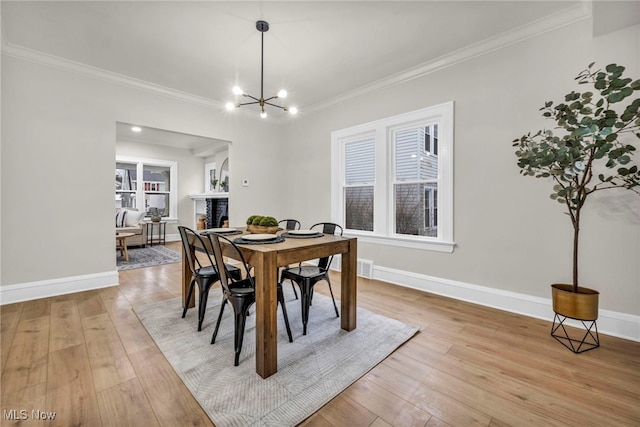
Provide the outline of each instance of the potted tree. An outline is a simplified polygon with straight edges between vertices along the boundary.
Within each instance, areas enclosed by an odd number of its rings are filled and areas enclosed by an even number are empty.
[[[598,291],[579,286],[579,240],[581,213],[591,195],[597,192],[616,189],[629,189],[639,194],[640,172],[637,164],[633,164],[632,158],[636,148],[633,144],[640,136],[640,98],[636,95],[640,88],[640,81],[623,76],[625,67],[615,64],[608,64],[604,70],[593,70],[593,63],[575,77],[579,84],[589,85],[591,90],[580,92],[573,91],[566,95],[563,102],[556,105],[550,100],[540,109],[544,117],[555,121],[557,134],[552,130],[540,130],[535,133],[529,133],[513,141],[521,175],[548,179],[554,184],[550,197],[564,205],[573,227],[573,261],[572,284],[552,284],[553,309],[556,314],[552,334],[557,340],[555,323],[558,318],[561,326],[565,317],[594,323],[598,316]],[[565,340],[560,342],[577,353],[590,332],[590,328],[577,349],[562,325],[570,347]],[[599,346],[596,326],[595,341],[589,349]]]

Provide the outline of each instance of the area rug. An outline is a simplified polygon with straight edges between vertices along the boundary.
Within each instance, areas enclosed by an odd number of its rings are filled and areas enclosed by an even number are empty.
[[[129,261],[127,262],[124,257],[117,253],[117,266],[118,270],[127,270],[166,264],[181,262],[181,254],[162,245],[156,246],[149,246],[142,248],[128,248]]]
[[[360,308],[357,312],[357,328],[349,333],[340,328],[340,319],[336,318],[331,299],[317,293],[313,297],[307,335],[303,337],[299,300],[295,299],[290,286],[285,286],[285,299],[294,341],[289,344],[280,307],[278,311],[278,372],[264,380],[255,371],[255,316],[248,317],[239,367],[233,367],[234,354],[232,309],[227,305],[215,345],[209,344],[219,310],[221,295],[219,288],[211,289],[202,332],[197,332],[197,308],[190,309],[185,319],[181,319],[181,300],[177,298],[136,308],[135,312],[166,358],[216,426],[293,426],[303,421],[379,363],[417,332],[416,328]]]

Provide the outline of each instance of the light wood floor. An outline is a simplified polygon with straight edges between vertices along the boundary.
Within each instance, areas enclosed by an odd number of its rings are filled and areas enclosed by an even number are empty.
[[[575,356],[549,336],[550,323],[374,281],[359,279],[358,306],[419,327],[421,332],[306,421],[305,426],[599,426],[640,426],[640,344],[601,335],[601,348]],[[132,307],[180,295],[180,263],[120,273],[120,286],[9,305],[1,306],[2,426],[20,424],[5,419],[13,413],[19,418],[25,409],[28,419],[21,425],[90,426],[211,426],[211,422],[171,368],[132,311]],[[54,422],[34,421],[32,410],[57,413]],[[333,280],[339,295],[339,275]],[[316,290],[324,293],[327,286],[319,285]],[[216,315],[207,313],[208,322]],[[169,246],[178,249],[176,242]]]

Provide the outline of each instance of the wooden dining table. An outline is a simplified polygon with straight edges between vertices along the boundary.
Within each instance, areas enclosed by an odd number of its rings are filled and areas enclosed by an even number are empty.
[[[321,237],[305,238],[286,238],[283,242],[266,244],[239,244],[238,246],[246,260],[254,269],[256,301],[255,305],[256,327],[256,372],[263,378],[267,378],[277,372],[278,359],[277,354],[277,268],[305,261],[341,254],[341,329],[352,332],[356,327],[357,295],[357,238],[325,234]],[[187,302],[188,287],[191,280],[191,273],[186,261],[187,257],[183,252],[182,261],[182,307],[195,305],[195,295]],[[223,254],[231,258],[237,258],[235,251],[224,251],[230,245],[222,240],[223,244]],[[225,236],[233,240],[241,234]],[[241,229],[244,235],[247,230]],[[285,232],[281,230],[278,234]]]

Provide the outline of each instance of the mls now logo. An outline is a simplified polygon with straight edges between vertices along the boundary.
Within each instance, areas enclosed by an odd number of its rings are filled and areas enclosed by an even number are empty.
[[[19,410],[13,409],[11,410],[3,410],[3,418],[6,420],[27,420],[28,418],[28,411],[26,410]]]
[[[56,412],[49,412],[37,410],[32,410],[31,413],[31,418],[35,420],[54,420],[56,417]]]
[[[6,420],[25,420],[29,419],[38,420],[54,420],[56,417],[56,413],[37,410],[31,410],[31,412],[23,409],[20,410],[16,409],[9,410],[3,410],[3,418]]]

